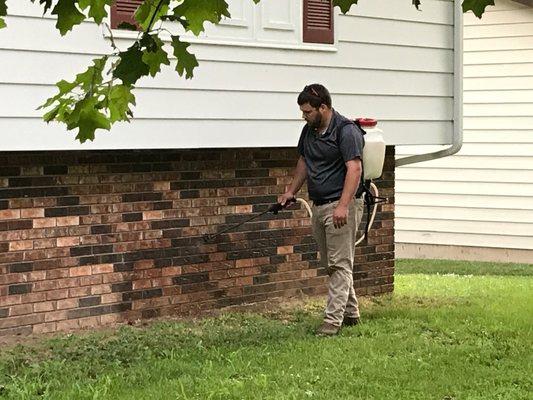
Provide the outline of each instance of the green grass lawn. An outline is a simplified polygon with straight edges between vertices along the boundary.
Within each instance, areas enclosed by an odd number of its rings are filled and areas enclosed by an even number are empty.
[[[398,264],[394,295],[362,300],[363,325],[343,330],[339,336],[332,338],[317,338],[312,333],[321,320],[322,300],[310,300],[304,305],[272,311],[264,315],[235,313],[225,313],[219,317],[189,322],[157,322],[145,327],[123,327],[115,331],[61,336],[35,344],[5,349],[0,357],[0,398],[11,399],[336,399],[532,399],[533,383],[533,334],[532,330],[533,288],[532,266],[402,260]],[[431,273],[424,273],[423,265],[431,269]]]

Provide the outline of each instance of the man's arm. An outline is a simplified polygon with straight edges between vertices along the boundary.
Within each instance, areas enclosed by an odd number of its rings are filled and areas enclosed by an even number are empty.
[[[286,192],[278,198],[278,202],[282,205],[285,205],[286,202],[291,199],[294,198],[295,194],[299,191],[305,181],[307,177],[307,169],[304,157],[300,156],[298,161],[296,167],[294,174],[293,179]]]
[[[347,170],[342,194],[337,207],[333,215],[333,223],[336,228],[340,228],[347,223],[348,209],[349,204],[355,194],[360,182],[362,169],[361,166],[361,160],[358,158],[345,162]]]

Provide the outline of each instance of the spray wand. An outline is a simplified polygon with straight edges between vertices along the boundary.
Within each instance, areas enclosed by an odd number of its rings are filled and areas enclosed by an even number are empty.
[[[279,203],[274,203],[266,210],[249,218],[244,221],[233,226],[231,226],[215,234],[207,234],[203,236],[204,241],[207,243],[211,242],[217,237],[222,234],[235,229],[267,213],[271,212],[276,215],[279,214],[277,213],[291,204],[296,202],[296,198],[288,199],[284,206]]]

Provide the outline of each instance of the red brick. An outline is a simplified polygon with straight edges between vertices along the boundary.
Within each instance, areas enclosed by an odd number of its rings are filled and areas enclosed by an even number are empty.
[[[12,241],[24,239],[27,239],[27,237],[22,235],[22,231],[3,231],[5,232],[0,232],[0,242],[8,241]]]
[[[162,276],[173,276],[180,275],[181,273],[181,267],[179,266],[172,266],[170,267],[166,267],[162,268]]]
[[[57,246],[59,247],[72,246],[76,246],[80,244],[80,238],[78,237],[60,237],[62,238],[57,238]]]
[[[55,227],[56,225],[56,218],[41,218],[39,219],[34,219],[33,222],[33,228],[35,229],[51,227]]]
[[[33,306],[33,311],[37,313],[41,312],[45,312],[52,311],[55,309],[55,301],[50,301],[48,302],[42,302],[34,303]]]
[[[57,305],[56,310],[70,309],[78,307],[78,299],[74,299],[76,298],[72,299],[67,299],[59,300],[57,301]]]
[[[106,274],[102,275],[103,277],[103,282],[101,283],[110,283],[121,282],[127,280],[128,280],[128,274],[123,273],[119,272],[119,273]]]
[[[44,212],[44,208],[29,208],[27,209],[21,209],[21,218],[33,219],[36,218],[44,218],[45,214]]]
[[[133,290],[143,289],[150,288],[152,287],[151,280],[149,279],[144,279],[140,280],[136,280],[132,283],[133,287]]]
[[[69,274],[71,277],[75,277],[82,276],[90,275],[92,271],[90,265],[86,265],[88,266],[74,267],[70,268],[69,270]]]
[[[52,248],[56,247],[57,244],[56,239],[38,239],[33,242],[34,246],[35,249],[39,249]]]
[[[236,278],[236,285],[239,286],[243,286],[252,285],[253,283],[253,277],[251,276],[248,276],[244,277],[240,277]]]
[[[75,319],[76,320],[70,320],[58,321],[57,324],[57,330],[60,331],[64,331],[75,330],[80,328],[80,324],[79,320]]]
[[[160,210],[156,211],[147,211],[143,212],[143,220],[158,220],[163,218],[163,216],[162,211],[158,211]]]
[[[91,317],[88,317],[79,319],[79,324],[80,328],[94,328],[100,325],[101,325],[101,321],[100,316],[95,316]]]
[[[111,293],[111,286],[108,284],[101,284],[99,285],[93,285],[90,287],[92,296],[93,295],[97,295],[107,293]]]
[[[37,198],[33,200],[33,206],[36,207],[52,207],[57,205],[57,199],[49,197],[45,197],[47,198]]]
[[[27,281],[29,282],[36,281],[40,281],[45,280],[47,275],[46,271],[34,271],[23,275],[27,276]]]
[[[113,264],[97,264],[99,265],[95,265],[91,266],[91,268],[92,274],[97,274],[112,273],[114,270]]]
[[[62,278],[67,278],[69,275],[69,270],[65,268],[63,269],[55,269],[46,271],[46,279],[50,279],[50,280]]]
[[[0,221],[3,220],[19,219],[21,217],[21,213],[20,210],[12,210],[6,209],[8,210],[0,210]]]
[[[69,297],[82,297],[91,295],[91,288],[90,286],[86,286],[84,287],[78,287],[69,289],[68,296]]]
[[[163,287],[173,285],[172,278],[168,277],[167,278],[163,277],[164,278],[159,278],[151,279],[152,283],[152,287]]]
[[[236,268],[248,267],[253,265],[253,259],[240,259],[236,260]]]
[[[59,290],[55,290],[47,292],[46,293],[46,298],[48,301],[53,300],[55,300],[64,299],[68,297],[68,289],[57,289]]]
[[[32,304],[22,304],[20,305],[15,305],[10,307],[9,316],[11,317],[21,315],[25,315],[29,314],[33,312],[33,308]]]
[[[28,250],[33,249],[33,241],[29,240],[25,241],[21,241],[11,242],[9,245],[9,251],[17,251]]]
[[[42,302],[46,301],[46,294],[44,293],[27,293],[22,295],[22,300],[21,298],[22,303],[33,303]]]
[[[122,294],[120,293],[109,293],[107,294],[102,294],[101,299],[101,303],[104,304],[117,303],[122,301]]]
[[[25,326],[26,325],[32,325],[44,322],[44,314],[30,314],[28,315],[24,315],[12,317],[4,318],[0,319],[0,329]]]
[[[98,285],[103,283],[103,275],[99,274],[101,275],[95,275],[83,276],[79,277],[79,285],[82,286],[89,286]]]
[[[170,182],[166,182],[162,181],[164,182],[155,182],[153,183],[153,187],[155,191],[166,191],[170,190]]]
[[[54,322],[49,322],[47,323],[37,324],[33,326],[33,333],[37,334],[50,333],[55,332],[57,329],[57,324]]]
[[[57,220],[57,226],[75,226],[80,224],[80,217],[76,216],[70,216],[66,217],[58,217]]]
[[[154,266],[154,260],[141,260],[134,263],[134,269],[136,270],[140,270],[144,269],[153,268]]]
[[[47,280],[45,281],[40,281],[35,283],[33,288],[33,292],[48,291],[53,290],[58,288],[58,280]]]

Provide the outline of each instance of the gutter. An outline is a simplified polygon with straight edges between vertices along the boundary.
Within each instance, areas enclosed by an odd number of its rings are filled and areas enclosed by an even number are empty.
[[[441,158],[455,154],[462,148],[463,140],[463,14],[460,2],[456,1],[454,9],[454,102],[453,133],[451,146],[443,150],[435,152],[415,155],[397,159],[395,163],[395,167]]]

